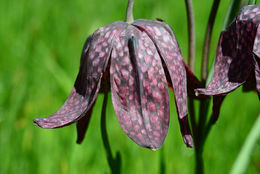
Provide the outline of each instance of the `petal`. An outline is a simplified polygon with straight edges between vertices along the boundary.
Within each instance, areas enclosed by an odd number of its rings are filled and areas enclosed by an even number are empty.
[[[86,132],[87,131],[91,116],[93,107],[93,104],[92,106],[86,114],[80,119],[76,122],[77,134],[77,144],[81,144],[85,136]]]
[[[185,67],[183,63],[183,59],[176,39],[171,29],[168,25],[164,23],[159,21],[155,21],[145,20],[136,20],[133,24],[142,30],[146,32],[148,36],[152,39],[168,69],[173,87],[177,109],[178,116],[181,128],[182,135],[187,146],[191,147],[193,144],[190,130],[188,122],[186,118],[188,114],[187,109],[187,87],[186,74]]]
[[[87,40],[82,53],[79,73],[75,82],[74,87],[69,97],[61,108],[57,112],[50,116],[45,118],[38,118],[34,120],[37,125],[44,128],[56,128],[65,126],[70,124],[78,120],[84,116],[88,111],[94,102],[97,96],[98,92],[100,88],[101,80],[107,66],[111,51],[112,47],[112,41],[115,33],[122,29],[123,22],[116,22],[105,26],[99,29],[90,37]]]
[[[250,74],[254,68],[254,57],[252,53],[252,47],[259,47],[254,42],[256,36],[256,32],[257,28],[256,23],[259,23],[260,15],[259,16],[260,6],[245,6],[240,12],[235,21],[232,22],[226,31],[222,32],[219,42],[213,77],[207,89],[200,89],[196,90],[199,94],[213,95],[224,94],[230,92],[238,87],[242,84],[249,78]]]
[[[163,143],[168,132],[169,118],[169,100],[167,83],[160,58],[154,45],[146,33],[138,31],[135,27],[129,25],[126,30],[126,32],[121,34],[115,43],[112,53],[111,58],[110,77],[112,98],[113,104],[116,114],[121,126],[127,135],[134,141],[141,146],[155,150],[159,148]]]
[[[258,94],[260,100],[260,25],[257,26],[257,31],[256,36],[254,41],[254,45],[253,49],[254,57],[255,71],[256,87]]]
[[[248,40],[249,43],[245,43],[245,41],[239,37],[251,39],[250,32],[246,32],[244,24],[237,24],[239,27],[239,29],[236,28],[236,22],[233,22],[226,31],[222,32],[219,42],[217,55],[216,60],[214,67],[214,73],[211,81],[209,84],[207,89],[197,89],[196,91],[201,94],[209,95],[213,95],[224,94],[230,92],[238,87],[242,84],[247,80],[253,68],[252,63],[253,58],[248,48],[250,47],[250,41]]]
[[[256,91],[256,84],[255,71],[252,71],[249,76],[247,80],[243,85],[242,91],[244,92],[255,91]]]
[[[196,96],[194,91],[195,89],[203,87],[202,83],[198,80],[194,73],[190,70],[189,66],[184,62],[184,61],[183,59],[183,63],[185,67],[187,79],[187,86],[188,96],[192,98],[203,98],[207,96],[205,96],[199,95],[201,96]]]
[[[255,74],[256,84],[256,88],[258,95],[260,101],[260,58],[256,56],[255,59]]]
[[[211,123],[214,124],[217,120],[219,116],[220,110],[222,103],[225,98],[225,95],[220,95],[216,96],[213,96],[213,113],[211,119]]]

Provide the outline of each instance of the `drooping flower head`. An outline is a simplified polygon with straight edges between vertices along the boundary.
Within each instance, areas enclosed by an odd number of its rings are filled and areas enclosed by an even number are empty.
[[[62,107],[57,112],[46,118],[38,118],[33,121],[42,128],[59,128],[77,122],[78,138],[79,144],[83,139],[91,114],[92,107],[100,90],[107,87],[111,88],[112,101],[116,115],[121,126],[127,135],[138,144],[146,148],[157,149],[162,145],[168,132],[169,120],[169,104],[168,83],[173,86],[181,131],[185,142],[189,148],[193,146],[192,138],[190,132],[187,116],[187,86],[185,66],[178,44],[171,28],[165,22],[140,19],[130,23],[120,21],[109,24],[97,30],[89,36],[84,46],[81,58],[80,69],[73,89],[70,95]],[[194,79],[192,73],[188,71],[188,76]]]
[[[214,67],[214,73],[210,83],[206,89],[196,89],[198,94],[210,95],[214,96],[213,100],[214,104],[214,121],[216,121],[219,113],[219,109],[224,98],[226,94],[234,90],[240,86],[240,85],[244,85],[245,89],[255,89],[258,93],[259,98],[260,96],[260,5],[249,5],[242,8],[238,15],[228,27],[226,30],[221,33],[218,46],[216,59]]]

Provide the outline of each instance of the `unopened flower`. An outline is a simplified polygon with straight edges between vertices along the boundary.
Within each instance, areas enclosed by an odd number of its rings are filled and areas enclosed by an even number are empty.
[[[259,98],[260,96],[260,5],[249,5],[242,8],[235,20],[231,23],[227,29],[221,33],[217,51],[216,61],[214,67],[214,73],[210,83],[206,89],[198,89],[195,91],[199,94],[210,95],[214,95],[214,106],[213,110],[214,113],[213,122],[217,120],[218,115],[221,104],[225,96],[243,84],[245,89],[255,89],[258,93]]]
[[[162,145],[168,132],[169,120],[169,104],[168,83],[173,86],[181,131],[185,142],[187,146],[192,147],[193,143],[187,116],[187,84],[185,66],[177,41],[170,27],[163,22],[159,21],[145,20],[141,19],[130,23],[120,21],[109,24],[97,30],[89,36],[84,46],[81,58],[80,69],[73,90],[63,106],[54,114],[46,118],[38,118],[33,121],[42,128],[59,128],[77,122],[78,138],[78,143],[82,142],[91,114],[92,107],[100,90],[103,91],[110,87],[112,97],[112,101],[116,115],[121,126],[127,135],[138,144],[146,148],[157,149]],[[196,80],[191,72],[187,71],[187,76],[196,82]]]

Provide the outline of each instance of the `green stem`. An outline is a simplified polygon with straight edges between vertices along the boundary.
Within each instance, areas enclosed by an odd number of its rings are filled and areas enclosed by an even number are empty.
[[[128,0],[128,3],[126,13],[126,22],[128,23],[132,23],[134,21],[133,14],[133,6],[134,0]]]
[[[248,5],[256,4],[256,0],[249,0],[248,3]]]
[[[189,45],[188,58],[188,64],[192,72],[193,71],[194,73],[195,63],[195,31],[194,16],[192,4],[192,1],[190,0],[185,0],[187,14],[188,28],[188,41]]]
[[[241,0],[232,0],[230,3],[228,10],[226,14],[224,22],[223,29],[226,29],[227,27],[235,17],[236,16],[240,6]]]
[[[101,134],[104,146],[106,152],[106,156],[109,164],[110,169],[112,174],[120,174],[121,164],[121,157],[119,152],[118,151],[116,157],[114,160],[112,153],[108,138],[106,126],[106,109],[107,103],[108,93],[106,90],[104,93],[104,97],[102,109],[101,118]]]
[[[196,174],[203,174],[204,172],[204,166],[203,162],[202,149],[199,148],[195,150],[196,154],[195,152],[196,162]]]
[[[209,51],[211,39],[212,33],[213,28],[216,16],[216,15],[220,1],[221,0],[214,0],[213,7],[212,5],[210,16],[208,22],[208,24],[205,36],[203,51],[202,63],[201,72],[201,78],[203,83],[205,83],[207,78],[208,72],[208,67]]]
[[[195,66],[195,33],[194,16],[193,9],[191,0],[185,0],[187,16],[188,26],[188,41],[189,45],[188,56],[188,65],[192,72],[194,72]],[[189,106],[189,112],[190,116],[191,124],[193,135],[194,141],[196,141],[196,134],[197,136],[196,129],[195,112],[194,101],[191,97],[188,101],[189,103],[188,108]]]
[[[165,161],[163,147],[160,152],[160,174],[165,174]]]
[[[205,131],[205,127],[208,113],[210,100],[208,99],[201,99],[200,102],[199,120],[198,123],[195,128],[193,128],[195,135],[196,140],[195,143],[196,166],[196,173],[199,174],[203,174],[204,172],[203,149],[205,141],[204,136],[206,136]],[[211,10],[208,22],[207,31],[206,29],[204,44],[203,50],[203,54],[201,66],[201,80],[204,86],[205,86],[207,77],[208,75],[208,67],[209,51],[211,40],[212,32],[216,15],[220,1],[221,0],[214,0]]]
[[[194,73],[195,67],[195,39],[196,41],[195,34],[194,14],[193,12],[192,1],[193,0],[185,0],[187,14],[188,28],[188,40],[189,44],[188,57],[188,64],[192,72],[193,71]],[[195,146],[196,164],[196,173],[203,173],[203,163],[202,154],[200,154],[197,147],[199,147],[198,144],[199,143],[198,138],[198,134],[196,121],[195,116],[195,111],[194,100],[191,98],[189,98],[188,103],[189,101],[189,106],[188,104],[189,110],[190,118],[193,135],[194,142]]]

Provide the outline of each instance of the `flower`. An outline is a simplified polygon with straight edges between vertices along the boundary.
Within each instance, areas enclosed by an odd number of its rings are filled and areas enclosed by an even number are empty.
[[[198,94],[210,95],[214,96],[213,100],[214,104],[213,111],[213,123],[217,120],[219,114],[219,110],[222,102],[227,94],[231,92],[243,84],[245,90],[256,89],[256,90],[260,99],[260,5],[250,5],[242,8],[235,20],[230,24],[226,30],[221,33],[218,46],[216,59],[214,67],[214,73],[210,83],[206,89],[195,89]]]
[[[109,24],[97,30],[88,37],[83,49],[80,65],[80,69],[73,89],[70,95],[62,107],[55,113],[48,117],[35,119],[34,123],[43,128],[59,128],[77,122],[78,136],[78,143],[82,142],[91,114],[92,107],[100,90],[106,90],[110,83],[112,101],[116,115],[121,126],[126,134],[139,145],[147,148],[156,149],[160,148],[164,141],[168,131],[169,121],[169,104],[168,83],[173,86],[180,127],[184,141],[189,147],[193,146],[187,115],[187,86],[185,65],[176,39],[170,27],[165,22],[140,19],[130,24],[125,22],[120,21]],[[187,71],[188,78],[191,79],[191,85],[196,83],[196,79],[191,71]]]

